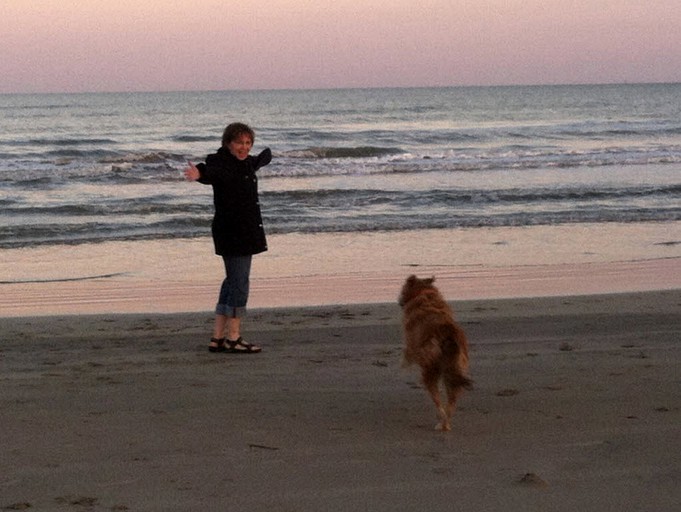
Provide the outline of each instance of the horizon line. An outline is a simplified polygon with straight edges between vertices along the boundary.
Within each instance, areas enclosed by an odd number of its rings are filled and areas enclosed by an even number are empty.
[[[679,85],[681,81],[612,81],[614,82],[532,83],[502,84],[415,85],[409,85],[397,86],[393,85],[377,86],[300,87],[272,87],[234,88],[216,89],[212,88],[202,89],[146,89],[112,90],[52,91],[34,91],[30,92],[8,91],[0,91],[0,96],[19,95],[52,95],[105,94],[158,94],[169,93],[247,92],[308,91],[373,90],[388,89],[431,89],[502,88],[525,87],[554,87],[605,86],[620,86],[665,85]]]

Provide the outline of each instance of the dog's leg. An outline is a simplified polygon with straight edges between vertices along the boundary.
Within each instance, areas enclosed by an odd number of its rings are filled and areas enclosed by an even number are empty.
[[[424,368],[422,372],[422,377],[423,383],[433,402],[436,408],[438,417],[441,421],[434,427],[438,430],[446,431],[450,430],[449,421],[441,400],[441,395],[439,386],[440,372],[438,368]]]
[[[447,400],[447,404],[445,413],[447,425],[449,425],[454,412],[455,411],[458,398],[463,388],[457,386],[457,387],[446,386]]]
[[[456,409],[458,399],[464,389],[471,386],[472,382],[466,377],[458,367],[451,368],[445,372],[444,381],[447,396],[446,415],[448,425]]]

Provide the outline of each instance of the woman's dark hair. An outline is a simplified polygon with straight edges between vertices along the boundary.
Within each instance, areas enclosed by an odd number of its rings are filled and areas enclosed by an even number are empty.
[[[239,137],[246,135],[250,137],[252,142],[254,142],[255,136],[255,132],[246,124],[237,122],[229,124],[225,129],[223,133],[222,140],[222,147],[227,147],[229,143],[233,141]]]

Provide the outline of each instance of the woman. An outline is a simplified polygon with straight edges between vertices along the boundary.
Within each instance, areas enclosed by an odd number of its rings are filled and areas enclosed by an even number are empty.
[[[205,163],[195,165],[190,162],[184,174],[188,180],[202,183],[213,187],[215,213],[212,225],[212,234],[216,253],[223,258],[226,275],[221,287],[217,305],[213,336],[209,344],[209,351],[250,354],[260,352],[261,348],[245,341],[241,336],[241,318],[245,315],[248,298],[252,256],[267,250],[267,245],[259,202],[256,171],[271,162],[271,150],[267,148],[255,157],[250,155],[256,134],[248,125],[241,123],[231,123],[224,131],[221,146],[216,153],[207,156]]]

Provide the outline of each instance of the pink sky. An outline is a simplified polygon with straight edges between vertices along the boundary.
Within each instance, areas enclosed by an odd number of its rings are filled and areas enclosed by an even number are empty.
[[[681,0],[233,0],[0,0],[0,49],[0,92],[58,92],[359,87],[639,82],[681,82]]]

